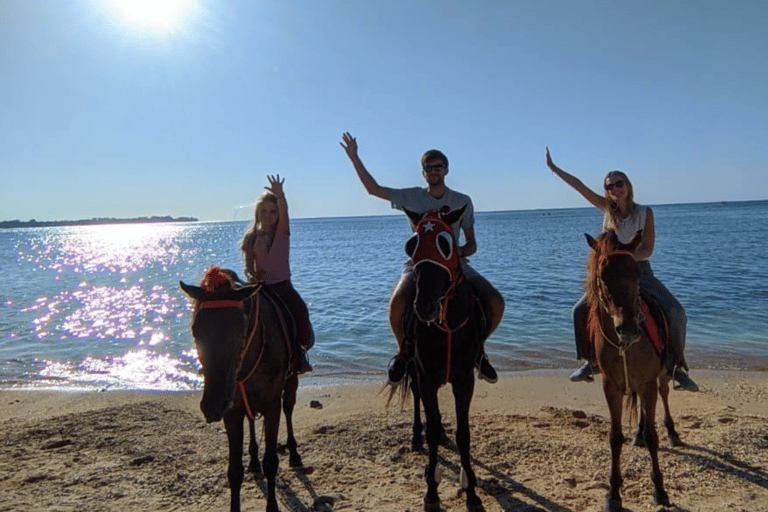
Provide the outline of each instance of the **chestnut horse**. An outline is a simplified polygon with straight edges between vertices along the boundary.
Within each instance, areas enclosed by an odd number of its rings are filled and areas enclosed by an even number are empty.
[[[622,398],[627,395],[626,405],[631,415],[636,414],[636,403],[639,396],[641,411],[640,425],[635,444],[644,444],[650,452],[652,467],[651,477],[655,488],[655,504],[669,507],[669,499],[663,485],[663,477],[658,464],[658,437],[655,424],[657,393],[661,395],[665,411],[665,423],[672,446],[681,444],[669,411],[668,400],[670,378],[652,341],[642,326],[640,287],[640,270],[633,254],[641,239],[641,231],[627,244],[621,244],[613,231],[608,231],[596,239],[585,235],[592,250],[588,261],[586,286],[589,306],[588,330],[603,378],[603,388],[611,418],[610,436],[611,460],[610,486],[604,511],[618,512],[622,509],[620,457],[624,437],[622,433]]]
[[[472,286],[464,278],[459,264],[458,247],[450,226],[464,214],[466,206],[453,211],[431,212],[421,215],[405,211],[415,225],[414,236],[406,243],[406,251],[413,264],[413,276],[416,282],[416,294],[413,306],[414,373],[409,372],[399,385],[403,391],[402,396],[406,396],[414,374],[416,379],[415,410],[418,411],[418,394],[424,407],[429,460],[426,473],[427,492],[424,498],[424,510],[429,511],[441,510],[436,475],[438,447],[443,432],[437,394],[440,387],[451,382],[456,411],[456,444],[461,460],[461,483],[466,492],[467,507],[471,510],[483,511],[482,503],[475,491],[477,480],[470,461],[470,442],[469,411],[474,389],[474,367],[480,351],[479,324]]]
[[[224,421],[229,445],[228,479],[231,491],[230,512],[240,512],[240,490],[244,475],[242,459],[243,449],[244,419],[248,416],[250,432],[251,471],[259,473],[258,448],[255,443],[254,420],[256,415],[263,415],[265,447],[263,466],[267,481],[267,512],[278,512],[275,490],[275,479],[278,466],[277,443],[282,403],[288,429],[288,443],[291,466],[301,466],[301,458],[297,451],[292,425],[292,414],[296,399],[297,377],[291,372],[293,347],[287,325],[276,302],[257,285],[242,285],[234,272],[211,266],[206,273],[200,287],[180,283],[180,287],[195,303],[192,322],[192,332],[203,369],[204,385],[201,409],[208,422]]]

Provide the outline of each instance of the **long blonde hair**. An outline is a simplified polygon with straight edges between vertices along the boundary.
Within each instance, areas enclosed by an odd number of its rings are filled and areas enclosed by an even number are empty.
[[[614,170],[607,173],[603,181],[603,187],[606,201],[608,206],[605,212],[606,218],[606,229],[617,229],[623,219],[618,209],[618,205],[610,196],[609,192],[605,187],[605,183],[609,177],[620,177],[625,183],[624,185],[627,189],[627,198],[628,212],[630,217],[636,215],[638,210],[637,205],[634,201],[634,194],[632,184],[626,174],[618,170]]]
[[[277,206],[277,198],[271,191],[265,191],[256,203],[254,214],[254,223],[244,236],[242,243],[241,249],[245,252],[253,251],[253,246],[256,238],[262,229],[262,225],[259,214],[262,207],[267,201]]]

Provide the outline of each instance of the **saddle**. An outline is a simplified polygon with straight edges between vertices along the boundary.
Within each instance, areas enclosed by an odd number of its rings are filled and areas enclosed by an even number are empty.
[[[261,287],[260,293],[262,297],[269,301],[273,306],[282,316],[286,329],[286,333],[290,343],[292,360],[301,349],[298,337],[298,330],[295,316],[286,303],[278,293],[267,285]],[[248,284],[240,279],[234,271],[221,269],[228,274],[229,274],[236,286],[241,287]],[[314,332],[310,324],[310,338],[308,346],[310,347],[314,345]]]
[[[644,316],[643,327],[651,340],[657,353],[660,357],[663,355],[669,336],[669,327],[666,318],[661,307],[655,299],[648,293],[641,289],[641,310]]]

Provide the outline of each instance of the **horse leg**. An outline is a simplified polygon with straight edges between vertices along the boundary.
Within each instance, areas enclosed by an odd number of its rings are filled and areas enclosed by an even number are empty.
[[[296,403],[297,390],[298,386],[298,376],[294,373],[286,382],[286,384],[283,395],[283,411],[286,419],[287,437],[287,447],[289,451],[289,465],[292,467],[302,467],[303,463],[302,459],[297,449],[297,443],[294,434],[292,418],[292,414]]]
[[[439,428],[439,444],[446,447],[450,447],[450,443],[451,443],[450,439],[447,434],[444,426],[441,421]],[[438,410],[438,414],[441,418],[442,416],[439,409],[439,403],[437,404]]]
[[[413,433],[412,437],[411,448],[414,452],[423,450],[424,442],[422,433],[423,431],[423,424],[421,418],[421,401],[418,384],[418,383],[414,375],[412,378],[410,384],[413,399],[414,407],[412,431]]]
[[[650,454],[652,463],[652,472],[651,476],[655,489],[655,495],[654,504],[662,506],[670,506],[669,497],[663,487],[663,478],[658,461],[658,437],[655,425],[655,410],[657,398],[657,383],[654,381],[649,384],[641,395],[641,406],[646,418],[644,434],[645,442]]]
[[[608,406],[611,419],[610,436],[611,460],[611,466],[610,485],[604,510],[608,512],[620,512],[622,508],[622,500],[620,492],[622,481],[620,462],[622,447],[624,440],[621,423],[622,419],[622,400],[623,396],[620,390],[607,379],[604,378],[603,384],[604,392]]]
[[[243,451],[243,421],[244,415],[240,412],[230,412],[224,418],[225,429],[228,437],[229,453],[229,463],[227,475],[231,493],[230,508],[230,512],[240,512],[240,491],[244,476],[244,470],[242,461]]]
[[[671,414],[668,401],[669,391],[669,378],[666,374],[659,377],[658,388],[664,410],[664,426],[666,427],[668,438],[669,447],[680,447],[685,446],[676,430]]]
[[[277,444],[281,411],[280,408],[280,400],[276,400],[264,415],[264,451],[263,466],[267,481],[267,512],[278,512],[278,508],[276,496],[276,483],[275,483],[279,462],[277,451]]]
[[[258,476],[262,475],[261,467],[258,456],[258,445],[255,434],[255,422],[249,419],[249,452],[250,460],[248,468],[248,471]]]
[[[438,491],[438,483],[436,476],[437,458],[441,424],[441,420],[438,407],[437,392],[437,388],[431,385],[426,389],[421,381],[419,385],[426,418],[426,435],[427,439],[429,460],[426,473],[427,491],[424,498],[424,510],[427,512],[438,512],[440,509],[440,503]]]
[[[467,497],[467,508],[471,511],[480,511],[484,510],[480,499],[477,495],[475,490],[477,483],[476,476],[471,466],[470,451],[470,438],[469,415],[470,406],[473,394],[474,382],[472,374],[465,384],[452,385],[455,403],[457,424],[456,442],[458,451],[460,455],[462,468],[460,481],[463,488],[465,489]]]

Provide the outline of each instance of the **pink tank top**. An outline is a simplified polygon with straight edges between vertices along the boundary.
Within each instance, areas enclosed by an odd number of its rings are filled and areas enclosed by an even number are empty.
[[[267,256],[261,260],[255,260],[254,263],[256,274],[265,284],[275,284],[290,279],[289,254],[289,235],[286,231],[282,233],[276,233],[271,247]]]

